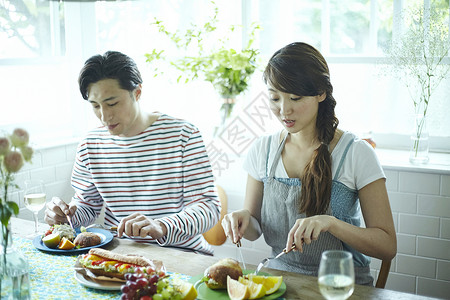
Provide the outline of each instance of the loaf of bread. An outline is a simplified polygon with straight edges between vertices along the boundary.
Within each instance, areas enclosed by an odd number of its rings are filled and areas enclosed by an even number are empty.
[[[101,242],[101,237],[96,234],[92,232],[82,232],[75,237],[74,244],[76,246],[80,246],[81,248],[99,245]]]

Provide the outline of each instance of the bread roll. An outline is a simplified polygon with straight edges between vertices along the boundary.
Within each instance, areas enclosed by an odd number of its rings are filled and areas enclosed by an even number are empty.
[[[80,246],[81,248],[99,245],[101,242],[101,237],[96,234],[92,232],[84,232],[77,235],[74,241],[74,245],[76,246]]]
[[[212,265],[205,271],[205,275],[211,279],[205,283],[209,288],[214,289],[227,289],[227,276],[229,276],[233,279],[238,280],[239,277],[243,275],[243,273],[238,261],[230,258],[226,258],[220,260],[216,263]]]

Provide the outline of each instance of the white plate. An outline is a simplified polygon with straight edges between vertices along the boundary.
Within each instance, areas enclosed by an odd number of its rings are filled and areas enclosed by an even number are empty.
[[[95,289],[108,290],[120,290],[122,285],[125,283],[119,282],[115,282],[101,281],[101,283],[95,281],[75,271],[75,272],[74,276],[77,281],[84,286]]]

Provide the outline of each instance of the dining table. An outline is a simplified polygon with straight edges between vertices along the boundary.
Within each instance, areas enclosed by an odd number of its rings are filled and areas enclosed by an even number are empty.
[[[20,250],[27,258],[29,265],[29,277],[31,292],[31,299],[120,299],[121,295],[120,290],[106,290],[91,287],[81,284],[75,277],[74,267],[79,253],[71,255],[66,255],[39,250],[28,236],[34,232],[34,223],[28,220],[16,218],[11,218],[11,226],[13,237],[13,246]],[[188,281],[193,278],[203,274],[205,269],[218,261],[219,257],[200,254],[169,247],[164,247],[154,244],[139,243],[129,238],[118,238],[114,236],[110,242],[102,246],[102,248],[122,254],[142,255],[150,259],[162,261],[168,274]],[[266,273],[276,276],[281,276],[286,288],[284,294],[277,299],[324,299],[319,290],[317,277],[273,269],[265,269]],[[431,299],[419,295],[355,284],[354,292],[349,299],[359,300],[360,299],[408,300]],[[47,230],[50,226],[41,222],[38,227],[40,232]],[[246,269],[255,270],[257,266],[246,263]]]

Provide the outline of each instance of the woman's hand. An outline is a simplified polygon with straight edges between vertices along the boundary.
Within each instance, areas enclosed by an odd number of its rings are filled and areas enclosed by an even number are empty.
[[[335,219],[333,216],[327,215],[318,215],[314,216],[301,219],[297,219],[294,225],[291,229],[288,235],[288,239],[286,245],[286,249],[290,249],[295,243],[297,251],[303,252],[303,243],[307,244],[311,244],[311,242],[317,240],[319,237],[320,233],[328,231],[332,225]]]
[[[250,222],[251,216],[250,212],[246,209],[242,209],[225,215],[221,223],[224,230],[226,236],[231,239],[233,243],[237,243],[243,236]]]
[[[74,215],[77,208],[75,204],[72,203],[68,205],[62,200],[58,197],[53,197],[51,201],[46,204],[46,207],[44,219],[47,224],[51,225],[68,223],[67,216],[71,217]]]
[[[124,233],[130,237],[139,237],[144,238],[148,236],[154,239],[159,239],[167,234],[167,228],[162,222],[148,218],[140,213],[135,213],[122,219],[117,229],[118,237],[122,237]]]

